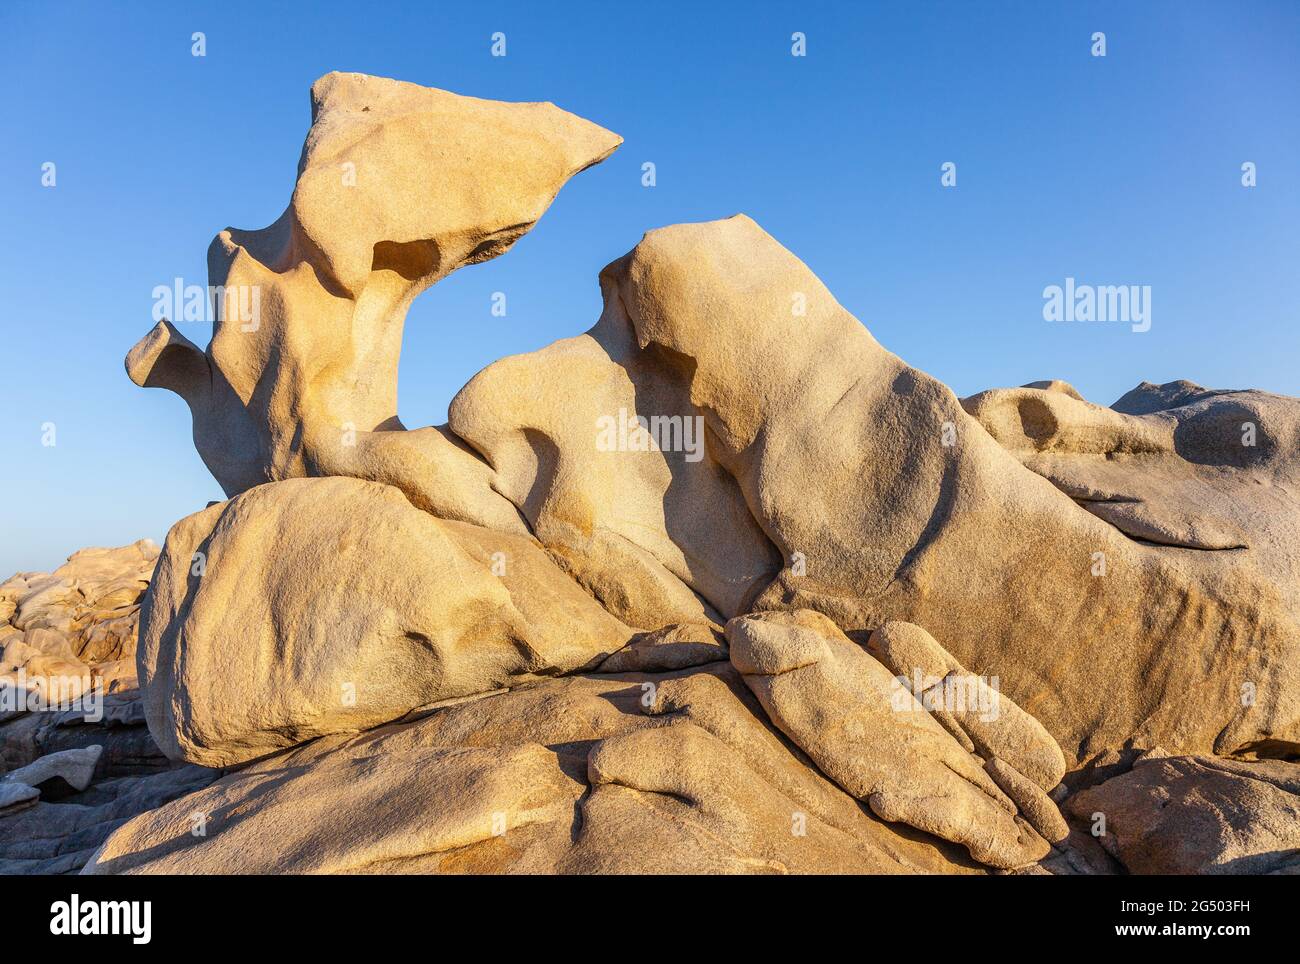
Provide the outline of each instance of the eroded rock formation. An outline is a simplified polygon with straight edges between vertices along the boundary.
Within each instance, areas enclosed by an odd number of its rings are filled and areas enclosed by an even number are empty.
[[[963,398],[885,350],[796,257],[745,216],[657,229],[600,274],[604,311],[588,332],[488,366],[452,400],[447,425],[407,431],[394,411],[402,319],[413,296],[454,269],[504,253],[542,214],[568,177],[612,153],[619,137],[549,105],[502,105],[361,75],[327,75],[312,88],[313,118],[290,207],[270,229],[222,232],[209,254],[212,284],[259,290],[260,317],[222,317],[202,351],[163,322],[129,353],[126,368],[137,384],[175,389],[191,405],[196,446],[231,498],[180,521],[170,532],[141,610],[138,670],[150,733],[172,760],[214,768],[205,788],[129,820],[89,861],[93,872],[1144,872],[1290,868],[1271,848],[1296,845],[1295,757],[1300,755],[1299,400],[1263,393],[1142,385],[1108,410],[1056,380]],[[25,581],[15,609],[30,647],[41,592],[63,592]],[[1206,787],[1224,802],[1210,813],[1196,809]],[[205,835],[182,832],[195,813],[206,815]],[[1096,835],[1096,813],[1111,814],[1110,836]]]
[[[152,578],[159,550],[151,541],[142,541],[115,549],[88,549],[75,553],[53,573],[21,572],[0,585],[0,730],[0,873],[65,873],[79,871],[108,836],[130,818],[213,782],[221,772],[166,758],[149,733],[137,683],[136,654],[140,599]]]
[[[474,694],[596,664],[625,644],[633,633],[579,588],[527,537],[434,517],[416,508],[394,487],[347,478],[297,479],[258,487],[183,520],[172,529],[159,563],[141,635],[140,668],[150,726],[160,746],[173,756],[212,766],[240,763],[320,735],[379,725],[427,703]]]

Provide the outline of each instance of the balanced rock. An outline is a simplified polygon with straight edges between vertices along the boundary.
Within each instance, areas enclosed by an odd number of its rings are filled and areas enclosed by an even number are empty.
[[[451,402],[448,426],[406,431],[394,412],[401,317],[411,296],[458,266],[500,253],[537,219],[566,178],[614,149],[618,137],[549,106],[493,104],[360,75],[327,75],[313,89],[315,110],[295,197],[284,217],[265,232],[226,232],[214,247],[211,281],[275,292],[256,324],[225,317],[204,353],[164,325],[132,351],[127,365],[137,382],[181,390],[194,410],[196,444],[229,493],[291,476],[338,475],[385,481],[433,516],[536,538],[580,586],[626,625],[649,632],[671,623],[718,622],[753,610],[816,609],[854,632],[905,619],[932,631],[973,675],[1006,679],[1006,695],[1052,733],[1069,763],[1129,742],[1220,754],[1300,746],[1300,684],[1287,668],[1300,659],[1300,572],[1289,548],[1300,534],[1293,478],[1300,402],[1262,393],[1181,393],[1162,401],[1180,407],[1140,416],[1092,407],[1056,383],[958,400],[947,387],[885,351],[796,257],[746,217],[657,229],[600,274],[605,310],[589,333],[488,367]],[[356,186],[340,185],[339,162],[356,166]],[[1245,421],[1257,425],[1258,445],[1239,444]],[[442,188],[431,197],[422,187],[431,175]]]
[[[506,104],[361,74],[330,73],[316,81],[311,90],[312,119],[289,208],[265,230],[223,230],[209,249],[209,283],[227,293],[206,351],[191,343],[169,321],[161,321],[127,356],[127,372],[138,385],[174,390],[190,404],[197,450],[229,497],[267,481],[318,475],[352,476],[395,484],[417,505],[438,515],[523,533],[516,509],[490,486],[490,472],[461,442],[435,428],[406,433],[396,413],[396,382],[404,316],[415,295],[460,266],[486,261],[506,251],[536,223],[569,177],[607,157],[622,141],[617,135],[547,103]]]
[[[1112,856],[1138,869],[1175,820],[1210,821],[1169,867],[1268,866],[1265,847],[1286,847],[1295,814],[1284,801],[1235,785],[1229,796],[1263,829],[1244,843],[1195,805],[1247,756],[1295,757],[1300,733],[1300,399],[1179,384],[1140,386],[1107,410],[1056,380],[959,399],[944,385],[886,351],[795,256],[746,216],[656,229],[599,275],[605,308],[587,333],[487,366],[452,399],[447,424],[408,431],[395,412],[402,323],[412,297],[455,269],[502,254],[537,221],[569,177],[615,150],[618,136],[549,105],[495,103],[356,74],[329,74],[312,87],[313,115],[290,207],[266,230],[221,232],[209,252],[209,279],[227,298],[205,350],[164,320],[126,358],[133,381],[176,391],[190,404],[197,450],[231,498],[173,526],[140,613],[137,657],[149,728],[169,757],[242,770],[123,826],[91,863],[96,871],[344,872],[967,871],[980,864],[1030,873],[1116,867],[1080,829],[1066,834],[1054,798],[1073,809],[1118,794]],[[0,586],[6,665],[58,660],[117,665],[129,654],[140,581],[115,581],[89,556],[71,570],[18,576]],[[1130,748],[1162,746],[1127,775],[1064,798],[1066,768]],[[1150,816],[1140,780],[1194,788],[1168,817]],[[199,838],[180,830],[193,810],[240,815]],[[1289,778],[1268,764],[1265,784],[1290,795]],[[975,709],[946,699],[969,680]]]

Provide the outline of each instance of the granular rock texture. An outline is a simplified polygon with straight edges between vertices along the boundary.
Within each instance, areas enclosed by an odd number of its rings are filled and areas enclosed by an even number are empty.
[[[1056,379],[965,397],[885,350],[798,258],[746,216],[656,228],[599,274],[604,310],[589,331],[487,366],[452,399],[447,425],[407,430],[395,411],[402,320],[413,297],[455,269],[505,253],[541,216],[568,179],[614,151],[618,136],[548,104],[500,104],[357,74],[328,74],[312,87],[312,120],[289,208],[266,230],[224,230],[210,249],[210,279],[229,300],[203,349],[163,321],[127,354],[133,381],[178,392],[192,410],[195,445],[229,497],[176,523],[153,572],[125,582],[84,552],[51,576],[21,575],[0,587],[5,669],[113,666],[101,676],[124,682],[120,662],[134,649],[142,702],[114,704],[123,730],[152,733],[153,771],[104,777],[56,804],[0,781],[0,857],[15,867],[124,872],[1188,873],[1293,871],[1300,820],[1300,400],[1261,392],[1143,384],[1106,409]],[[97,765],[131,766],[127,743],[107,725],[21,712],[2,726],[6,760],[103,745]]]
[[[150,541],[143,540],[117,549],[82,549],[53,573],[19,573],[0,586],[0,611],[9,614],[0,631],[5,640],[0,679],[0,873],[66,873],[79,871],[111,833],[133,817],[212,782],[221,772],[167,759],[149,733],[136,676],[136,650],[140,599],[152,580],[159,551]]]

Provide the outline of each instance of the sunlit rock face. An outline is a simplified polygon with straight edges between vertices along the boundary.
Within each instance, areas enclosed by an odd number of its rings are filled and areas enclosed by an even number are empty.
[[[204,352],[163,321],[127,357],[127,371],[136,384],[169,388],[185,397],[193,413],[195,445],[228,496],[265,482],[307,475],[344,475],[398,482],[430,510],[475,515],[506,525],[513,512],[491,495],[473,463],[453,441],[434,430],[402,434],[396,411],[397,374],[404,318],[414,296],[459,267],[491,259],[505,252],[538,221],[568,178],[612,154],[622,138],[547,103],[512,104],[473,98],[367,75],[331,73],[312,85],[312,123],[299,163],[297,184],[288,207],[275,223],[262,230],[226,229],[209,247],[209,285],[219,292],[211,341]],[[454,505],[455,497],[439,493],[446,487],[468,489],[463,498],[487,504]]]
[[[1098,754],[1152,750],[1174,759],[1284,758],[1300,755],[1299,400],[1263,393],[1210,391],[1188,383],[1140,386],[1108,410],[1056,380],[962,398],[884,349],[800,260],[746,216],[655,229],[599,275],[605,308],[589,331],[486,367],[452,399],[447,425],[407,431],[394,410],[402,318],[414,295],[458,267],[501,254],[538,219],[570,176],[610,155],[620,138],[549,104],[499,104],[356,74],[330,74],[313,86],[313,116],[290,208],[267,230],[222,232],[210,251],[211,280],[259,310],[221,319],[204,351],[163,322],[127,356],[133,381],[176,390],[192,407],[196,446],[231,498],[179,522],[169,535],[142,610],[138,662],[149,726],[160,748],[177,760],[244,769],[202,791],[208,804],[255,814],[226,836],[167,837],[167,809],[132,820],[96,856],[97,871],[609,870],[958,872],[975,869],[1114,872],[1140,847],[1101,848],[1057,809]],[[283,807],[319,814],[276,850]],[[335,800],[374,823],[364,842],[333,817]],[[628,840],[654,838],[655,866],[629,858]],[[809,845],[790,847],[790,813],[804,813]],[[384,810],[399,785],[420,799],[416,809]],[[1126,826],[1153,825],[1134,790]],[[519,832],[503,849],[488,810]]]

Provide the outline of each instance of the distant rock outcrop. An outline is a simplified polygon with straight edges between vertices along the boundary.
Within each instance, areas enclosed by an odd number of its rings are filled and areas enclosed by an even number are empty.
[[[87,549],[76,553],[52,573],[19,573],[0,585],[0,664],[0,873],[65,873],[80,870],[103,841],[126,820],[214,781],[221,772],[170,761],[154,742],[147,727],[135,672],[140,599],[151,581],[159,551],[151,541],[142,541],[115,549]]]

